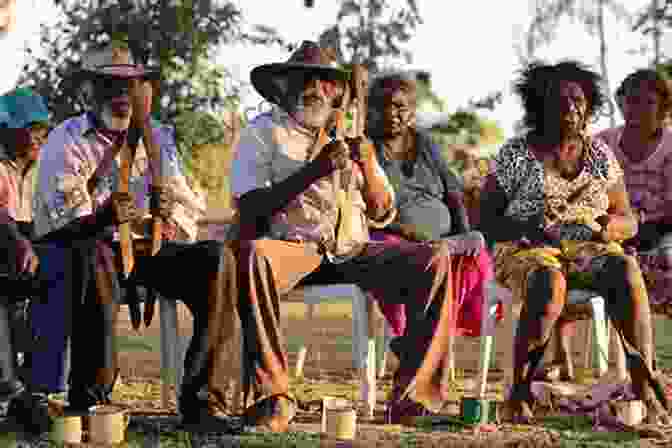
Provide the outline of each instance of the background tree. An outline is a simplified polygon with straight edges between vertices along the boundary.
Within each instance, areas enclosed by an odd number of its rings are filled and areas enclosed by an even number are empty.
[[[657,66],[664,62],[665,55],[662,54],[662,49],[661,42],[664,28],[669,28],[672,24],[672,0],[651,0],[651,4],[646,8],[637,14],[633,28],[634,31],[639,31],[646,35],[651,36],[653,53],[652,60],[652,65]]]
[[[342,62],[366,64],[371,72],[378,72],[387,59],[401,59],[408,64],[412,61],[411,53],[401,47],[411,39],[413,31],[422,20],[415,0],[404,0],[404,6],[399,8],[393,8],[389,0],[340,0],[341,6],[336,18],[336,23],[325,31],[320,38],[320,43],[331,42],[342,58]]]
[[[609,11],[617,20],[629,22],[630,18],[628,11],[621,2],[614,0],[535,0],[534,11],[531,22],[523,37],[524,44],[517,47],[518,52],[521,62],[525,63],[535,58],[537,50],[557,38],[557,30],[560,20],[565,17],[578,20],[583,24],[590,35],[597,37],[599,44],[599,61],[600,71],[609,97],[608,106],[608,113],[612,128],[616,125],[615,116],[616,110],[612,99],[607,64],[608,48],[605,30],[605,14]]]

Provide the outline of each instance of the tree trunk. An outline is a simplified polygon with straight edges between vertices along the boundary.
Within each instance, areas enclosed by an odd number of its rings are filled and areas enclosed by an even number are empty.
[[[608,102],[608,111],[610,119],[610,125],[612,128],[616,126],[615,115],[615,107],[612,98],[608,74],[607,61],[607,46],[605,33],[604,12],[606,0],[598,0],[597,22],[599,39],[600,41],[600,63],[601,73],[607,94]]]
[[[654,60],[653,58],[654,67],[657,67],[660,62],[660,48],[662,31],[661,30],[661,24],[659,10],[659,0],[652,0],[651,9],[651,15],[653,26],[653,32],[652,32],[654,52]]]

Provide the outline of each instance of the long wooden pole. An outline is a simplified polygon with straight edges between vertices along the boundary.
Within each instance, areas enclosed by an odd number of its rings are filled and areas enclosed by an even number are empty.
[[[119,225],[118,229],[119,233],[124,277],[128,278],[134,267],[134,256],[131,235],[130,222],[126,222]],[[129,184],[130,174],[133,156],[130,148],[127,142],[124,142],[120,152],[120,171],[117,191],[121,193],[129,193]]]

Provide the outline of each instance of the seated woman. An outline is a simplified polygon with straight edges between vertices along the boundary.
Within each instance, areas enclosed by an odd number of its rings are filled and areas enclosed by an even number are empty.
[[[586,125],[604,103],[599,76],[575,62],[564,62],[556,65],[532,64],[525,69],[514,88],[522,101],[527,132],[505,143],[495,158],[483,192],[481,208],[481,227],[489,243],[494,243],[495,271],[497,281],[512,290],[514,297],[523,304],[514,346],[514,382],[506,404],[512,420],[533,421],[532,406],[534,399],[530,387],[532,374],[543,356],[552,331],[565,305],[568,285],[577,275],[590,277],[591,287],[606,299],[607,312],[617,330],[627,342],[632,356],[643,361],[629,363],[635,397],[645,403],[648,422],[669,421],[665,406],[651,392],[661,386],[652,374],[653,347],[648,296],[637,261],[624,253],[618,242],[630,239],[637,233],[637,221],[631,210],[620,165],[607,145],[587,136]]]
[[[640,264],[647,286],[651,308],[656,312],[672,315],[672,178],[670,174],[672,167],[672,131],[664,125],[672,107],[672,89],[667,79],[657,71],[646,69],[631,73],[623,82],[619,90],[623,93],[622,107],[626,125],[604,131],[596,135],[609,145],[623,167],[625,183],[630,196],[635,217],[640,221],[638,235],[625,243],[637,250]]]
[[[623,244],[635,251],[646,283],[651,309],[657,313],[672,315],[672,197],[672,183],[668,174],[672,166],[672,132],[664,126],[672,104],[672,89],[662,74],[649,68],[630,73],[617,89],[615,99],[626,121],[625,125],[605,130],[594,136],[608,144],[623,168],[625,183],[638,224],[638,234]],[[569,347],[575,326],[570,322],[559,322],[557,331],[558,347]],[[571,366],[568,351],[566,357],[556,354],[556,358],[565,364]]]
[[[458,296],[464,298],[457,308],[457,334],[479,335],[480,331],[480,316],[485,282],[492,278],[491,264],[483,236],[478,232],[471,232],[465,208],[462,202],[461,183],[448,167],[438,149],[427,135],[418,131],[413,124],[416,96],[416,81],[402,73],[378,78],[372,85],[369,101],[368,131],[376,147],[378,159],[394,187],[398,214],[396,220],[383,230],[375,230],[370,234],[373,240],[392,242],[404,240],[432,242],[441,240],[456,258],[454,266],[461,266],[465,294]],[[405,330],[406,318],[404,305],[379,301],[382,311],[391,325],[395,336],[402,336]],[[396,353],[402,351],[394,347],[402,343],[403,337],[392,342],[392,351]]]

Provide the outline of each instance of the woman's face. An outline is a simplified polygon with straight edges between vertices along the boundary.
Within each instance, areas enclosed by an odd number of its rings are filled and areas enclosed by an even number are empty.
[[[586,127],[588,103],[582,88],[579,84],[574,82],[562,81],[559,87],[559,123],[561,134],[565,137],[575,137],[580,135]]]
[[[414,106],[408,93],[398,88],[392,90],[384,96],[383,120],[384,132],[385,137],[395,137],[403,134],[407,131],[412,119],[414,111]]]
[[[31,127],[16,130],[17,133],[15,141],[15,153],[18,158],[26,159],[30,161],[38,161],[41,146],[46,143],[48,134],[48,127],[41,125],[29,126]]]
[[[653,83],[643,81],[636,87],[629,89],[625,96],[623,104],[624,116],[627,126],[639,128],[646,131],[655,131],[661,126],[665,116],[659,95],[656,91]]]

